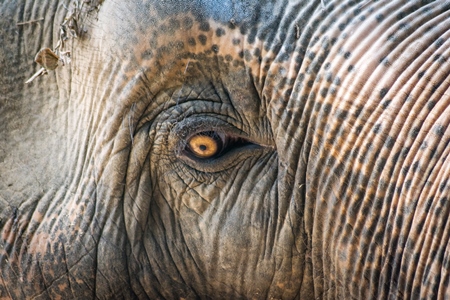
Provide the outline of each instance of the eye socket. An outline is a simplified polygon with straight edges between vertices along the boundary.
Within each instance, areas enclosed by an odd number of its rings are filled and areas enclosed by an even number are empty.
[[[201,132],[193,136],[188,140],[186,149],[195,156],[199,158],[211,158],[219,154],[223,150],[226,143],[224,135],[213,131],[209,131],[207,132]]]

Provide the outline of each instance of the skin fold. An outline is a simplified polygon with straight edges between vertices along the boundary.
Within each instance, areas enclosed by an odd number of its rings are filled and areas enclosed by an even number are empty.
[[[450,297],[449,149],[450,136],[449,57],[450,1],[300,1],[170,1],[58,1],[3,0],[0,4],[0,251],[0,299],[445,299]],[[32,61],[41,48],[55,49],[61,39],[61,24],[67,24],[64,44],[71,63],[60,61],[55,70],[24,84],[41,67]]]

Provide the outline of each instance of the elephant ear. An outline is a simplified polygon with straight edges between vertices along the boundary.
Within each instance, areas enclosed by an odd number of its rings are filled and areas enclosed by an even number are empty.
[[[49,122],[52,110],[48,107],[57,103],[60,95],[56,83],[56,77],[54,73],[46,76],[49,82],[44,85],[39,80],[29,84],[24,83],[40,68],[33,60],[37,52],[45,45],[51,45],[54,39],[52,35],[53,21],[63,20],[63,11],[56,6],[42,1],[37,5],[27,5],[26,0],[8,1],[0,1],[0,118],[0,208],[0,220],[8,219],[16,213],[20,215],[19,207],[28,199],[38,199],[48,183],[53,176],[49,175],[52,167],[42,159],[54,150],[52,143],[46,140],[52,126]],[[20,190],[20,197],[13,195]],[[42,138],[38,141],[34,142],[37,136]]]
[[[16,209],[29,199],[40,199],[44,193],[65,180],[65,173],[60,169],[67,159],[63,157],[49,157],[49,153],[61,153],[69,128],[56,128],[57,118],[61,118],[69,110],[71,67],[67,67],[70,53],[68,50],[71,42],[82,40],[83,36],[72,34],[69,20],[75,21],[72,16],[74,5],[55,1],[39,1],[39,5],[30,5],[24,0],[0,1],[0,66],[0,140],[0,207],[9,208],[0,210],[0,219],[4,218],[8,219],[16,210],[20,216],[21,210]],[[82,1],[85,5],[79,14],[78,28],[85,34],[89,34],[89,27],[83,26],[89,18],[94,18],[101,1]],[[60,159],[64,161],[50,163],[51,159]],[[65,25],[68,33],[60,33]],[[20,190],[20,197],[13,195]],[[59,119],[59,124],[68,123]],[[27,202],[33,206],[35,200]],[[38,73],[46,76],[32,76]],[[35,58],[41,65],[34,62]],[[34,80],[26,83],[29,78]]]

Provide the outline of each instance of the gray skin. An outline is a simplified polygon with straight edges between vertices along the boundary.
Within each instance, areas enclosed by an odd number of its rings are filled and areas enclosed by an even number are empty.
[[[2,0],[0,8],[0,299],[69,299],[73,298],[262,299],[442,299],[450,297],[450,211],[449,196],[450,156],[450,81],[448,77],[450,50],[450,3],[446,1],[288,1],[160,1],[88,1],[80,13],[78,38],[69,40],[72,62],[25,85],[25,81],[40,67],[32,62],[38,49],[55,47],[71,1]],[[206,132],[219,149],[206,157],[197,157],[191,142]],[[16,24],[45,17],[43,21]]]

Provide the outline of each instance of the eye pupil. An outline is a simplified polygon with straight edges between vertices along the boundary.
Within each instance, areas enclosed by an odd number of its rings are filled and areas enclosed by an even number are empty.
[[[205,151],[207,148],[207,146],[203,145],[201,145],[199,146],[200,150]]]

